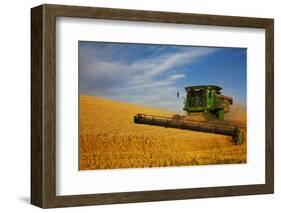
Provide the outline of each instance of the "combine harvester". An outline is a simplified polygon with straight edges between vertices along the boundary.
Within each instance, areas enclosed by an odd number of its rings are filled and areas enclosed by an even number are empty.
[[[230,111],[230,107],[233,103],[233,99],[230,97],[222,95],[220,91],[223,88],[213,85],[207,85],[203,86],[194,86],[186,87],[185,89],[187,93],[184,103],[184,107],[183,109],[188,115],[192,113],[195,114],[200,114],[208,118],[210,118],[206,121],[196,121],[188,119],[191,116],[185,116],[175,115],[171,118],[167,117],[153,115],[149,115],[140,113],[134,116],[134,122],[140,124],[145,124],[166,127],[174,128],[191,130],[195,131],[206,132],[230,136],[232,137],[232,142],[237,145],[239,145],[243,143],[245,135],[244,131],[243,126],[234,123],[228,122],[224,120],[224,114]],[[214,117],[217,119],[213,120],[209,117]],[[179,97],[179,94],[176,95]]]

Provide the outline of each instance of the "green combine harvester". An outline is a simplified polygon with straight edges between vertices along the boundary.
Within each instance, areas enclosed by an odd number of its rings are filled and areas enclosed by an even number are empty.
[[[134,122],[140,124],[146,124],[172,128],[185,129],[196,131],[206,132],[225,135],[232,137],[232,142],[237,145],[242,144],[245,136],[244,131],[241,126],[224,121],[224,114],[230,111],[230,107],[233,103],[233,99],[230,97],[222,95],[220,91],[222,88],[215,85],[205,85],[201,86],[191,86],[185,88],[186,92],[186,97],[184,101],[184,106],[183,110],[189,115],[187,116],[174,115],[172,118],[160,116],[150,115],[139,113],[134,116]],[[190,114],[198,114],[198,113],[207,117],[211,120],[203,121],[197,121],[189,120]],[[177,93],[177,97],[179,97],[179,93]],[[214,117],[216,120],[210,119]]]
[[[212,85],[208,85],[204,86],[194,86],[186,87],[185,89],[187,93],[183,110],[190,114],[191,113],[195,113],[200,112],[213,114],[220,120],[224,120],[224,113],[228,113],[230,109],[230,105],[234,104],[233,103],[233,99],[230,97],[222,95],[220,91],[222,88]]]

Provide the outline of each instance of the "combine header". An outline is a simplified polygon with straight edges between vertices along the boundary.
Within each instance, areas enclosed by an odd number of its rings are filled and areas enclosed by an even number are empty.
[[[224,121],[224,113],[229,112],[231,103],[233,105],[233,98],[222,95],[220,91],[221,89],[220,87],[212,85],[208,85],[206,86],[194,86],[185,88],[187,93],[184,103],[184,108],[182,109],[189,114],[194,113],[200,113],[206,115],[212,115],[216,117],[218,121],[206,121],[202,122],[189,120],[187,116],[174,115],[172,118],[160,116],[142,114],[140,113],[134,116],[134,122],[140,124],[145,124],[166,127],[182,129],[219,134],[230,136],[232,137],[232,142],[237,145],[242,144],[244,139],[244,132],[239,125],[231,124]]]

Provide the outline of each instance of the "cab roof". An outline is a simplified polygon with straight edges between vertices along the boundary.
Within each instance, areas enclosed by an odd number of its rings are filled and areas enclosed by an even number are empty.
[[[193,86],[185,87],[186,91],[188,91],[194,89],[204,89],[206,90],[211,89],[219,91],[223,88],[220,87],[215,85],[196,85],[198,86]]]

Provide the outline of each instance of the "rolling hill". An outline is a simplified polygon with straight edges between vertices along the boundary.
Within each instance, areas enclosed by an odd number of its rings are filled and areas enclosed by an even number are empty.
[[[146,107],[115,101],[93,96],[80,95],[80,139],[79,150],[80,154],[79,165],[80,170],[100,169],[129,168],[157,167],[172,166],[202,165],[213,164],[246,163],[246,144],[239,146],[232,145],[230,137],[208,133],[198,132],[138,124],[133,123],[133,116],[138,113],[144,113],[171,117],[174,113]]]

